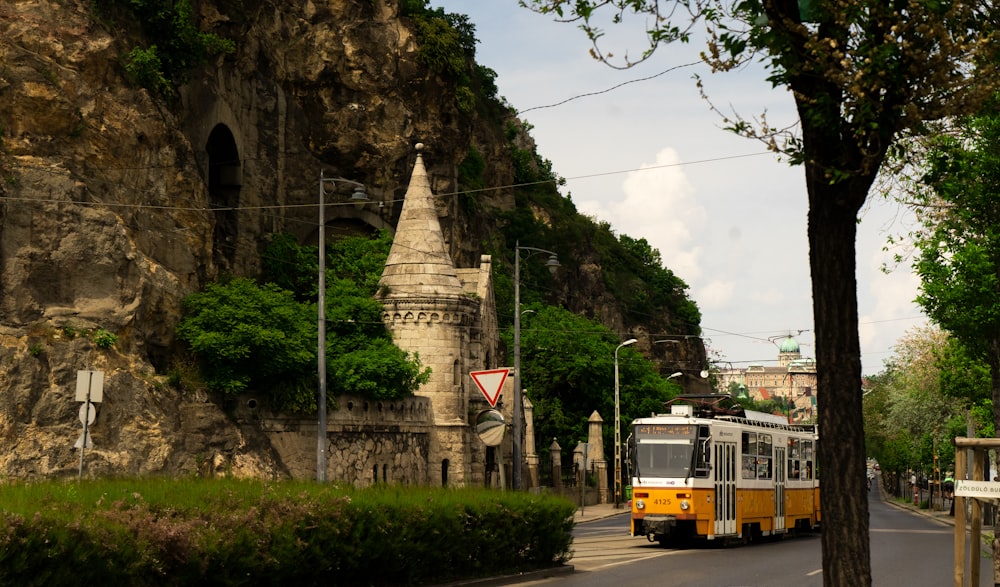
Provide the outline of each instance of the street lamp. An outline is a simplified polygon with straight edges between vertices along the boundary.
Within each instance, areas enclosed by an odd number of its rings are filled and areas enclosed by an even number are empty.
[[[515,491],[521,489],[522,482],[521,467],[522,455],[521,436],[523,415],[520,367],[520,334],[521,322],[520,299],[520,250],[529,251],[529,255],[534,252],[546,253],[550,256],[545,266],[554,274],[560,265],[556,253],[543,249],[519,245],[519,240],[515,245],[514,284],[514,378],[512,424],[514,431],[512,441],[512,486]]]
[[[318,223],[319,227],[318,238],[318,316],[317,320],[318,338],[317,372],[318,376],[318,421],[317,444],[317,482],[326,482],[327,457],[326,452],[327,406],[326,369],[326,327],[325,304],[326,283],[325,270],[325,196],[324,183],[329,182],[335,186],[339,182],[356,186],[350,200],[355,203],[367,201],[364,184],[342,178],[325,178],[321,169],[319,182],[318,213]]]
[[[620,507],[622,487],[621,470],[622,472],[621,453],[620,407],[619,394],[619,373],[618,352],[622,347],[634,344],[638,341],[634,337],[622,343],[616,347],[614,357],[614,376],[615,380],[614,397],[615,410],[614,415],[615,421],[614,432],[615,452],[614,450],[615,472],[615,484],[614,488],[615,498],[615,508]]]

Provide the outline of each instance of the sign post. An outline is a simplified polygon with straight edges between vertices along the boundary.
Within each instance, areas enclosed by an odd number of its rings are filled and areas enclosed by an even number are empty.
[[[89,427],[94,421],[96,417],[96,409],[93,403],[100,403],[103,399],[103,387],[104,375],[103,371],[94,371],[80,370],[77,374],[76,400],[83,402],[80,409],[79,418],[83,426],[83,433],[76,443],[75,447],[80,449],[80,457],[78,478],[82,479],[85,452],[87,448],[91,446]]]

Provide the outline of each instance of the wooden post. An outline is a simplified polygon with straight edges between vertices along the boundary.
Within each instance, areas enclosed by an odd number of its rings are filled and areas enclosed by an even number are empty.
[[[978,586],[980,577],[979,555],[981,547],[982,513],[982,504],[978,498],[973,498],[971,503],[970,554],[970,570],[969,574],[970,580],[970,585]],[[985,453],[984,449],[977,448],[973,450],[973,467],[972,478],[977,481],[984,480],[983,463],[982,457]]]
[[[965,507],[965,498],[956,494],[954,498],[955,511],[954,540],[954,587],[964,587],[965,547],[965,528],[966,524]],[[955,456],[956,460],[955,471],[956,478],[964,478],[967,470],[966,461],[967,449],[959,445],[956,437],[956,451]]]

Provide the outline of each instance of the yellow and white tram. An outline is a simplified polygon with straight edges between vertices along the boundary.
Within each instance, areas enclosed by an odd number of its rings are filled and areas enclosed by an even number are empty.
[[[745,410],[725,395],[689,395],[676,398],[667,404],[668,413],[634,420],[629,441],[629,456],[632,493],[631,506],[631,536],[645,536],[651,541],[682,544],[698,539],[746,542],[755,538],[818,529],[820,522],[819,485],[816,462],[818,434],[814,425],[788,425],[782,417]]]

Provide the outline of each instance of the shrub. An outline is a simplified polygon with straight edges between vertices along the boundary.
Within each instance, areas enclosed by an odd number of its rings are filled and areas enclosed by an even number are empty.
[[[118,336],[100,327],[94,334],[93,339],[94,343],[101,349],[108,349],[112,347],[118,342]]]
[[[73,483],[3,484],[0,488],[0,501],[5,507],[0,516],[0,585],[128,584],[133,586],[210,584],[219,585],[263,584],[418,585],[520,572],[559,565],[569,559],[575,506],[561,497],[512,492],[388,487],[358,490],[301,482],[275,483],[229,479],[149,480],[122,479]]]

